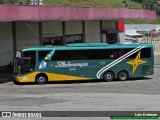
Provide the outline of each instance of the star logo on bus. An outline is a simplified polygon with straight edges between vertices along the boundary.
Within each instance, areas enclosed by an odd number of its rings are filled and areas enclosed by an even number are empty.
[[[135,71],[140,64],[143,64],[147,62],[140,59],[141,50],[136,57],[135,60],[134,60],[127,62],[129,64],[133,66],[132,73],[133,75]]]

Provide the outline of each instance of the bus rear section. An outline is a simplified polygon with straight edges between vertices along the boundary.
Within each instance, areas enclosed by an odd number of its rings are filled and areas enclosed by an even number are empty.
[[[109,49],[112,51],[112,55],[110,55],[114,58],[112,61],[108,61],[107,65],[98,71],[97,76],[98,78],[105,79],[108,81],[112,81],[114,78],[118,78],[120,80],[126,80],[129,78],[138,78],[146,76],[153,75],[154,73],[154,59],[153,46],[150,44],[133,44],[133,46],[129,45],[126,49],[124,45],[123,48]]]

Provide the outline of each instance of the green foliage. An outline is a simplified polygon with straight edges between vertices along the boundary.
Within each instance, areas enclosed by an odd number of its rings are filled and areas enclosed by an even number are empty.
[[[63,6],[80,6],[95,7],[118,7],[116,8],[126,7],[126,3],[127,5],[127,7],[132,8],[142,8],[142,5],[134,1],[130,0],[43,0],[43,2],[45,5],[49,5],[58,6],[56,5]],[[29,0],[0,0],[0,4],[28,4],[29,2]],[[124,2],[125,1],[127,2]]]
[[[29,4],[30,1],[28,0],[17,0],[17,4]]]
[[[159,16],[160,14],[160,6],[154,6],[155,3],[160,1],[160,0],[131,0],[133,1],[141,3],[143,8],[146,9],[151,10],[155,10]]]
[[[0,4],[15,4],[17,1],[18,0],[0,0]]]
[[[29,2],[29,0],[0,0],[0,4],[28,4]]]
[[[44,0],[44,4],[47,5],[63,5],[76,6],[80,6],[95,7],[115,7],[119,8],[126,7],[126,3],[124,3],[124,0]],[[128,1],[128,7],[131,8],[142,8],[142,5],[133,1],[129,0]]]

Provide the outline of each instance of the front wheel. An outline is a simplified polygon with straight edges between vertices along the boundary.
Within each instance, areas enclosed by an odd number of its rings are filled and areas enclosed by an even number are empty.
[[[127,72],[125,71],[120,71],[118,74],[117,78],[121,81],[124,81],[128,79],[128,77],[129,77]]]
[[[109,71],[105,73],[103,77],[104,81],[109,82],[113,80],[114,80],[115,77],[113,73]]]
[[[48,82],[46,81],[48,81],[46,76],[42,75],[38,75],[36,78],[36,83],[40,84],[44,84]]]

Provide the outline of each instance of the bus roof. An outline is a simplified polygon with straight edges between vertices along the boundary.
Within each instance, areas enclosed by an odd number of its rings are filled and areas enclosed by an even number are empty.
[[[114,49],[129,48],[135,48],[139,46],[152,47],[153,47],[152,44],[144,43],[140,43],[124,44],[115,44],[99,43],[77,43],[75,44],[68,44],[65,46],[54,46],[50,45],[42,46],[32,47],[28,47],[20,49],[22,51],[26,51],[41,50],[54,50],[52,49],[59,50],[77,50],[92,49]]]

